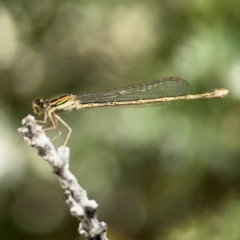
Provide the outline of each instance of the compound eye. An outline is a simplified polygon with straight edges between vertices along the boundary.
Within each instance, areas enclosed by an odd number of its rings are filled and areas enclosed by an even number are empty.
[[[44,101],[42,101],[44,100],[39,98],[34,100],[34,104],[38,106],[43,106]]]
[[[44,109],[44,103],[43,99],[37,98],[39,99],[35,99],[32,104],[33,110],[35,114],[40,115],[42,114],[42,110]]]

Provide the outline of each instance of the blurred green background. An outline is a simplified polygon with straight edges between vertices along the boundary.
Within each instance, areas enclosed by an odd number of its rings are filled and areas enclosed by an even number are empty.
[[[171,1],[163,0],[122,1],[46,0],[37,1],[23,0],[1,0],[0,5],[0,185],[0,235],[2,239],[81,239],[77,233],[78,221],[70,215],[68,206],[64,203],[63,192],[56,176],[52,174],[49,166],[26,144],[18,137],[17,128],[21,127],[21,119],[32,112],[31,103],[35,97],[50,98],[66,93],[83,93],[100,90],[105,90],[166,76],[179,76],[189,81],[193,87],[193,92],[198,93],[220,87],[228,88],[231,92],[227,98],[177,102],[162,106],[138,108],[99,108],[60,115],[74,129],[68,144],[71,149],[71,169],[90,197],[99,203],[98,218],[108,224],[108,237],[115,240],[196,240],[200,239],[227,240],[240,239],[240,104],[240,14],[240,1],[188,0]],[[63,135],[53,143],[58,148],[64,141],[67,131],[63,128]]]

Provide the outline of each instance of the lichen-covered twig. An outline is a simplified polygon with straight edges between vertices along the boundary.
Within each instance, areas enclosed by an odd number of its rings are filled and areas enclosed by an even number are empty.
[[[52,168],[54,173],[58,176],[62,187],[65,191],[65,202],[70,206],[70,210],[71,214],[80,220],[79,228],[78,230],[80,235],[86,239],[91,240],[106,240],[108,239],[106,235],[107,229],[106,223],[98,221],[96,214],[96,212],[98,205],[95,200],[90,200],[88,199],[86,191],[81,187],[76,178],[73,174],[69,169],[69,154],[70,152],[68,147],[60,147],[57,152],[54,147],[50,140],[46,135],[42,128],[36,121],[34,117],[29,115],[22,120],[23,127],[18,129],[19,134],[23,139],[26,142],[31,146],[37,149],[38,154],[46,161],[49,163]]]

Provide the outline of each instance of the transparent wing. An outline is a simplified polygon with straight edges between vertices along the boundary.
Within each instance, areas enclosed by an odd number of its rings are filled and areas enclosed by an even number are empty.
[[[102,91],[84,94],[75,96],[79,99],[81,103],[97,103],[118,102],[125,102],[134,100],[155,99],[155,98],[168,97],[182,96],[191,93],[192,88],[190,84],[186,81],[180,78],[174,77],[163,78],[154,80],[132,85],[127,86],[107,91]]]

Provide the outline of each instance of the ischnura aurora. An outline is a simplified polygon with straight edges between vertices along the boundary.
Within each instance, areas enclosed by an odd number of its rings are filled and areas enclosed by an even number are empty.
[[[99,107],[135,106],[148,106],[180,100],[206,99],[207,98],[222,98],[228,94],[228,90],[223,88],[215,89],[211,91],[199,94],[191,94],[192,86],[186,81],[177,77],[165,77],[167,78],[162,78],[137,84],[127,86],[107,91],[101,91],[84,94],[75,95],[73,94],[66,94],[53,99],[44,101],[42,98],[35,99],[32,104],[34,113],[39,117],[40,115],[44,114],[44,121],[36,120],[44,125],[44,131],[47,131],[57,129],[58,134],[51,140],[54,140],[62,134],[59,126],[59,121],[69,130],[63,146],[66,146],[72,131],[71,127],[57,114],[68,111],[85,109]]]

